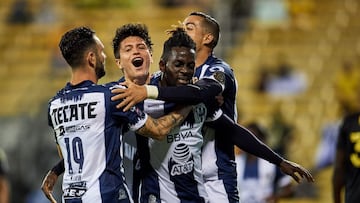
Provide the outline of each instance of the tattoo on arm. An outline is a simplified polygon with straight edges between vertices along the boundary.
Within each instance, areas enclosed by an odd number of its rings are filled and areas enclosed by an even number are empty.
[[[149,117],[144,126],[137,130],[137,134],[138,133],[144,136],[149,137],[160,140],[164,139],[171,130],[175,127],[180,125],[184,120],[187,116],[190,111],[191,108],[187,107],[186,107],[176,111],[172,112],[168,114],[157,119],[156,119]]]

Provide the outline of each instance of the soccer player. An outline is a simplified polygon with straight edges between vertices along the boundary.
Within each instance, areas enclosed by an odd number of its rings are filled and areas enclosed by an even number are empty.
[[[144,203],[151,202],[191,202],[195,203],[208,202],[208,197],[203,182],[201,160],[201,150],[203,141],[203,137],[201,133],[202,126],[206,119],[214,119],[220,115],[214,112],[219,107],[214,98],[214,102],[210,99],[208,104],[201,103],[194,105],[192,111],[182,125],[174,129],[167,135],[166,139],[158,141],[150,138],[145,141],[144,147],[138,148],[141,161],[142,171],[140,195],[140,202]],[[163,87],[185,85],[191,83],[195,66],[195,44],[183,29],[179,28],[172,31],[172,35],[164,44],[163,52],[159,63],[160,73],[155,73],[151,80],[151,84]],[[150,100],[144,100],[144,111],[152,115],[161,115],[168,110],[167,103],[162,101]],[[210,97],[214,97],[221,91],[221,87],[219,83],[218,91],[213,93]],[[211,110],[209,106],[213,107]]]
[[[333,175],[332,179],[333,193],[333,202],[336,203],[355,203],[360,202],[360,156],[359,158],[360,150],[360,113],[358,112],[345,116],[342,122],[337,140],[336,154]],[[342,192],[344,188],[345,194],[343,199]]]
[[[149,82],[150,75],[149,74],[150,65],[153,61],[152,56],[152,46],[153,44],[149,35],[146,25],[138,23],[129,23],[117,28],[113,40],[113,53],[115,58],[115,62],[124,75],[119,81],[124,81],[126,80],[135,82],[137,84],[142,85]],[[62,159],[48,173],[44,178],[41,188],[49,200],[54,201],[51,193],[59,175],[61,175],[64,171],[64,164]],[[134,132],[128,131],[123,139],[125,145],[134,144],[129,142],[133,140]],[[132,185],[132,177],[131,170],[126,170],[125,174],[129,176],[126,180]],[[125,152],[124,162],[129,160],[132,161],[133,157],[127,157]],[[136,148],[136,144],[135,146],[130,146]]]
[[[157,119],[153,119],[136,107],[127,112],[122,111],[115,108],[115,103],[110,100],[112,88],[125,88],[111,83],[103,85],[96,85],[98,79],[105,75],[105,59],[104,46],[93,30],[86,27],[78,27],[67,32],[62,36],[59,46],[63,56],[67,62],[71,66],[72,74],[70,82],[49,101],[49,125],[54,128],[56,142],[61,156],[64,160],[65,173],[63,179],[63,202],[133,202],[124,181],[122,169],[121,145],[122,131],[129,129],[141,134],[156,139],[163,139],[168,132],[182,121],[189,111],[189,108],[184,108]]]

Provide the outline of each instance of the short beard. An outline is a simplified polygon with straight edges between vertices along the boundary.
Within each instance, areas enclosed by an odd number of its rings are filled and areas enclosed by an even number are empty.
[[[105,73],[105,68],[104,64],[99,62],[98,60],[95,68],[95,72],[98,79],[103,78],[101,77],[105,76],[106,72]]]

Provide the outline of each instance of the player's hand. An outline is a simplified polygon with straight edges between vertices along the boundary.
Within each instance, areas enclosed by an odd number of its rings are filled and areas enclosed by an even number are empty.
[[[301,178],[305,178],[308,182],[314,182],[314,179],[310,172],[298,164],[287,160],[283,160],[280,164],[280,166],[279,166],[282,172],[288,175],[289,175],[298,183],[300,182]]]
[[[123,108],[123,111],[127,111],[138,103],[141,102],[147,98],[147,91],[145,87],[146,86],[136,85],[136,84],[132,82],[127,81],[119,84],[123,85],[128,87],[124,89],[122,88],[117,88],[112,90],[111,92],[115,94],[117,94],[111,98],[112,101],[123,100],[115,107],[119,108]]]
[[[41,188],[46,197],[50,200],[51,203],[56,203],[56,201],[52,194],[53,188],[58,178],[58,177],[53,171],[49,171],[46,176],[45,176],[41,186]]]

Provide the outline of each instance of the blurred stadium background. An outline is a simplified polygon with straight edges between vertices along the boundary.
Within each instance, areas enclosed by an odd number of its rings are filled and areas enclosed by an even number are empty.
[[[58,89],[62,88],[68,79],[69,73],[66,65],[59,54],[57,44],[63,32],[75,26],[87,25],[93,28],[105,44],[107,56],[107,76],[100,83],[116,80],[122,75],[113,62],[111,40],[117,27],[130,22],[142,22],[148,25],[154,44],[154,63],[151,71],[157,70],[157,65],[163,41],[168,38],[165,31],[182,20],[192,11],[203,11],[210,14],[219,20],[222,31],[222,37],[216,51],[217,55],[224,58],[233,68],[239,84],[239,88],[237,100],[239,109],[239,122],[258,121],[266,127],[270,127],[275,115],[281,115],[292,128],[294,134],[287,143],[286,157],[312,169],[324,125],[338,119],[341,114],[341,109],[334,86],[336,75],[345,60],[354,60],[358,66],[360,47],[359,0],[179,0],[10,0],[1,0],[0,5],[0,146],[7,154],[10,167],[12,202],[42,202],[40,190],[41,180],[49,168],[58,160],[52,132],[47,125],[47,101]],[[256,91],[260,70],[263,65],[276,64],[279,53],[286,55],[286,60],[306,76],[307,89],[295,95],[277,97]],[[283,200],[279,202],[297,203],[331,202],[331,166],[316,175],[316,197],[302,196]],[[57,194],[60,187],[58,183]]]

